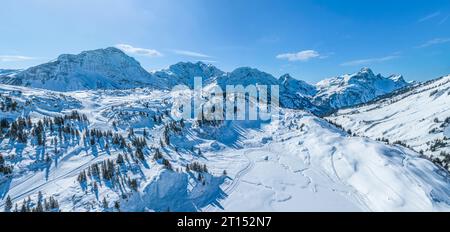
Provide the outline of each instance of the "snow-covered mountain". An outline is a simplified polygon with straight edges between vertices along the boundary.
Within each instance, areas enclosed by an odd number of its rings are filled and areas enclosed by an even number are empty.
[[[323,115],[340,108],[351,106],[370,101],[377,97],[409,85],[401,76],[392,76],[386,79],[380,75],[374,75],[370,69],[364,69],[355,74],[342,76],[322,81],[315,86],[294,78],[287,74],[278,78],[254,68],[242,67],[230,72],[225,72],[209,64],[185,62],[181,62],[159,71],[148,72],[133,58],[116,48],[108,48],[82,52],[77,55],[61,55],[54,61],[21,71],[17,70],[4,70],[0,72],[0,83],[38,88],[64,92],[68,91],[83,90],[147,88],[170,90],[175,86],[181,84],[193,87],[194,77],[202,77],[204,85],[216,84],[224,89],[228,85],[241,85],[246,86],[250,84],[271,85],[280,85],[280,102],[282,106],[294,109],[306,109],[318,115]]]
[[[206,64],[202,62],[193,63],[191,62],[181,62],[171,66],[167,69],[152,72],[152,79],[158,79],[164,82],[167,88],[171,88],[177,85],[185,85],[191,88],[193,87],[195,77],[202,77],[203,84],[206,85],[211,84],[215,80],[220,77],[221,77],[227,74],[214,66],[210,64]]]
[[[188,95],[190,91],[170,92],[149,89],[61,92],[4,85],[0,85],[1,97],[10,100],[0,113],[1,123],[0,150],[3,168],[0,177],[0,208],[15,211],[118,211],[352,211],[450,211],[449,174],[413,151],[401,146],[389,145],[366,138],[352,136],[308,112],[291,109],[282,109],[279,118],[270,122],[254,121],[237,121],[215,122],[190,120],[174,121],[168,112],[176,98]]]
[[[293,78],[290,74],[285,74],[279,78],[279,84],[285,88],[288,92],[295,93],[304,96],[312,96],[316,95],[317,91],[316,87],[304,81]]]
[[[161,84],[156,81],[151,79],[151,75],[145,70],[140,65],[135,59],[128,56],[120,50],[113,47],[109,48],[83,52],[77,55],[72,55],[66,54],[60,56],[54,61],[27,69],[14,75],[0,78],[1,83],[47,89],[57,91],[89,90],[92,89],[120,89],[150,86],[160,86]]]
[[[389,77],[384,77],[379,74],[375,75],[371,69],[367,68],[363,68],[358,72],[353,74],[341,76],[321,81],[317,85],[318,92],[314,96],[313,102],[318,105],[325,106],[334,109],[338,109],[346,107],[353,106],[371,101],[377,97],[387,94],[399,89],[404,88],[410,85],[409,83],[405,81],[401,75],[393,75]]]
[[[339,111],[329,119],[357,134],[375,139],[388,140],[392,143],[397,142],[409,147],[429,157],[433,157],[441,159],[446,159],[444,153],[450,154],[450,76],[446,76],[441,78],[416,85],[385,97],[379,100],[363,106]],[[443,163],[450,165],[450,160],[447,160]]]

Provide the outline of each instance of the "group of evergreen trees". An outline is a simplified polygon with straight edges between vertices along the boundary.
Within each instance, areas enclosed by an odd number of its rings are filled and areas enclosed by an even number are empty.
[[[4,97],[0,95],[0,110],[4,112],[9,112],[16,111],[19,104],[10,97],[7,97],[9,96]]]
[[[104,196],[102,202],[102,207],[103,209],[107,210],[111,207],[109,207],[109,203]],[[115,201],[114,204],[114,209],[120,212],[120,203],[117,201]]]
[[[59,137],[59,141],[67,141],[70,139],[79,138],[80,134],[79,128],[74,125],[73,121],[87,122],[87,117],[78,113],[77,111],[73,111],[72,113],[63,117],[61,116],[56,116],[52,118],[47,117],[39,120],[34,124],[29,117],[25,118],[19,117],[14,121],[10,123],[7,119],[0,119],[0,136],[6,137],[19,143],[26,144],[29,138],[35,145],[42,146],[46,146],[47,138],[49,136]],[[54,142],[58,140],[52,139],[51,142]]]
[[[14,210],[13,207],[13,203],[10,196],[8,196],[5,202],[4,211],[7,212],[55,212],[59,211],[59,204],[57,200],[57,199],[52,196],[48,198],[44,198],[41,192],[38,192],[37,201],[33,202],[29,196],[27,200],[24,199],[20,207],[17,203],[14,206]]]
[[[123,167],[125,170],[129,167],[125,166],[121,166],[126,164],[125,161],[129,162],[128,154],[124,153],[123,155],[119,154],[115,160],[109,159],[91,165],[87,169],[80,172],[77,178],[78,182],[83,186],[87,186],[90,179],[94,190],[94,191],[98,191],[98,186],[97,182],[102,182],[102,181],[110,183],[112,188],[115,188],[116,185],[122,186],[119,188],[123,190],[124,186],[128,186],[132,191],[137,191],[138,187],[137,179],[132,179],[128,176],[126,172],[120,171]]]
[[[208,170],[206,165],[204,163],[203,165],[197,162],[193,162],[193,163],[186,165],[186,171],[188,172],[193,171],[201,173],[208,173]]]
[[[12,174],[13,168],[12,166],[8,165],[6,165],[6,162],[4,157],[1,153],[0,155],[0,174],[7,175],[8,175]]]
[[[89,177],[92,179],[102,179],[106,181],[111,181],[116,174],[116,167],[112,159],[108,159],[101,162],[93,164],[92,165],[88,167],[87,171],[85,170],[81,171],[77,179],[80,183],[85,183]]]
[[[438,150],[440,148],[444,148],[448,146],[448,143],[444,140],[446,139],[436,139],[433,141],[428,143],[430,146],[430,151],[434,152]]]
[[[217,119],[212,119],[208,117],[206,117],[204,112],[202,111],[197,117],[196,124],[200,127],[205,126],[218,127],[222,125],[224,121],[225,120]],[[214,108],[212,110],[213,112],[211,113],[214,113]]]
[[[436,157],[432,157],[431,161],[432,160],[435,164],[437,164],[450,171],[450,153],[442,151],[440,154],[440,158]]]

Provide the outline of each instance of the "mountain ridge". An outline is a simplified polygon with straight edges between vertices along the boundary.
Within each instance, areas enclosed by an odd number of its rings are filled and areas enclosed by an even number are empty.
[[[29,68],[21,71],[9,73],[8,75],[0,74],[0,83],[46,89],[63,92],[80,90],[148,88],[168,90],[177,85],[183,84],[193,88],[193,77],[202,77],[204,85],[216,84],[223,88],[227,85],[248,85],[252,84],[269,85],[280,85],[280,94],[285,99],[280,99],[282,106],[289,108],[306,109],[320,115],[326,114],[336,109],[352,106],[368,102],[380,96],[411,85],[400,75],[392,75],[388,77],[384,77],[379,74],[375,75],[371,69],[365,67],[356,73],[323,80],[314,85],[295,78],[288,74],[283,75],[277,78],[270,74],[251,67],[240,67],[230,72],[224,72],[213,65],[200,62],[195,63],[189,62],[180,62],[170,66],[166,69],[149,72],[142,68],[140,63],[117,48],[110,47],[105,49],[98,49],[90,51],[84,51],[76,55],[68,54],[61,55],[54,61]]]

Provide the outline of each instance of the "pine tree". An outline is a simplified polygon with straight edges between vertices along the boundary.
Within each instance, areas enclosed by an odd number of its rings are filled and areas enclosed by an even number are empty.
[[[87,180],[86,172],[85,171],[81,171],[83,172],[79,172],[81,173],[79,174],[77,179],[80,184],[82,184],[86,182]]]
[[[119,154],[117,158],[116,163],[119,165],[124,164],[124,159],[122,155],[123,154]]]
[[[41,201],[38,201],[37,205],[35,209],[35,212],[44,212],[44,209]]]
[[[43,198],[43,195],[41,191],[39,191],[38,194],[38,202],[41,202]]]
[[[44,199],[44,207],[45,211],[49,211],[50,210],[50,206],[47,200],[48,199]]]
[[[157,148],[154,155],[154,160],[158,160],[163,158],[162,154],[158,148]]]
[[[5,163],[5,160],[2,154],[0,154],[0,167],[3,167]]]
[[[163,161],[162,162],[165,168],[169,170],[173,170],[172,166],[169,160],[163,158]]]
[[[129,185],[132,190],[137,191],[138,189],[138,184],[136,179],[131,180],[129,181]]]
[[[94,138],[95,137],[91,137],[90,141],[90,145],[93,146],[97,143],[96,142]]]
[[[120,212],[120,203],[117,201],[115,201],[114,206],[115,209]]]
[[[59,204],[57,200],[53,197],[51,196],[49,199],[49,207],[52,211],[53,210],[59,209]]]
[[[4,208],[5,206],[5,212],[10,212],[13,206],[13,204],[9,195],[8,196],[6,200]]]
[[[136,150],[135,154],[137,158],[141,160],[145,160],[144,154],[141,148],[139,146]]]
[[[108,209],[109,208],[109,204],[104,196],[102,202],[102,206],[104,209]]]
[[[31,202],[31,198],[32,197],[28,196],[27,201],[27,207],[29,208],[30,205],[32,201]]]
[[[94,192],[98,192],[98,185],[96,181],[95,181],[93,186]]]
[[[27,212],[27,204],[25,200],[23,200],[22,206],[20,212]]]

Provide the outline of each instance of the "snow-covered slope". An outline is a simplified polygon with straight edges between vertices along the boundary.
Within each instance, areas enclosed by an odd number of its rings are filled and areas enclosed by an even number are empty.
[[[392,142],[399,141],[412,148],[417,151],[423,151],[424,155],[439,157],[441,152],[450,153],[450,136],[449,132],[450,120],[450,76],[447,76],[420,84],[364,106],[339,111],[329,119],[341,125],[346,129],[350,129],[352,132],[372,138],[387,139]]]
[[[318,105],[324,105],[334,109],[338,109],[346,107],[353,106],[363,103],[369,102],[379,96],[387,94],[399,89],[409,86],[409,84],[404,80],[402,76],[394,75],[387,78],[384,77],[379,74],[375,75],[371,69],[365,68],[354,74],[341,76],[321,81],[317,84],[318,92],[314,97],[314,103]]]
[[[19,87],[0,85],[1,96],[17,104],[0,112],[0,118],[6,118],[10,123],[18,119],[17,125],[27,136],[26,142],[19,142],[22,137],[14,128],[14,139],[7,135],[10,127],[3,128],[0,143],[0,152],[4,158],[4,166],[13,167],[11,174],[0,174],[0,208],[4,210],[9,195],[14,211],[16,203],[18,211],[39,208],[39,204],[48,205],[49,210],[77,211],[218,211],[450,211],[450,185],[448,173],[414,152],[403,147],[388,145],[365,138],[353,137],[309,113],[300,110],[282,109],[279,119],[264,123],[260,121],[199,122],[192,120],[177,122],[170,118],[169,110],[175,98],[188,95],[189,91],[177,92],[164,92],[148,89],[81,91],[63,93]],[[57,200],[59,204],[50,204],[50,197]],[[61,119],[53,117],[66,115],[61,127]],[[20,116],[26,117],[24,122],[18,120]],[[31,116],[31,122],[27,122],[26,116]],[[39,120],[45,118],[44,123],[40,125]],[[97,175],[96,166],[101,170]]]

